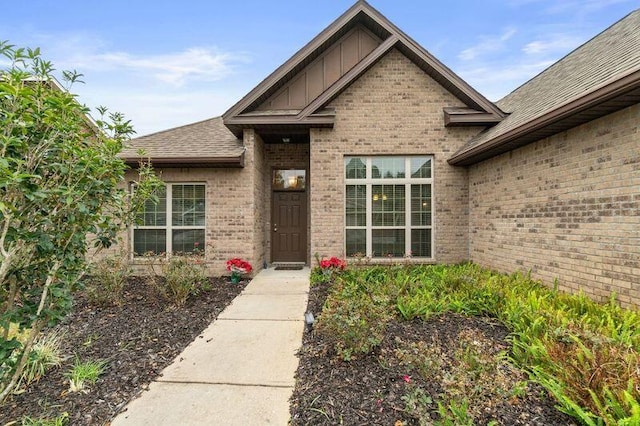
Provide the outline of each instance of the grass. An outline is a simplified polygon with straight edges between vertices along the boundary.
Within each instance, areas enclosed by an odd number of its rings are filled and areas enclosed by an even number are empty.
[[[85,361],[81,362],[77,357],[71,370],[67,375],[70,385],[70,392],[77,392],[85,390],[88,384],[89,385],[95,384],[99,377],[106,369],[107,365],[106,361]]]
[[[30,417],[24,417],[21,422],[22,426],[66,426],[69,421],[68,417],[70,416],[65,412],[54,418],[42,418],[34,419]]]
[[[569,295],[546,287],[522,274],[505,275],[492,272],[471,264],[451,266],[408,266],[351,268],[336,276],[318,323],[318,329],[332,338],[338,353],[346,360],[356,354],[369,353],[382,341],[386,324],[393,319],[410,320],[417,318],[426,319],[435,314],[447,312],[496,318],[510,330],[509,340],[511,347],[505,358],[508,362],[527,372],[531,380],[543,385],[557,400],[561,410],[588,425],[640,425],[640,315],[638,311],[621,308],[613,298],[607,304],[598,304],[583,295]],[[481,379],[487,360],[482,358],[482,350],[466,343],[454,357],[460,361],[457,380]],[[453,395],[437,404],[442,418],[464,425],[468,420],[467,410],[473,401],[473,394],[464,397]],[[403,357],[427,363],[439,363],[427,348],[408,348]],[[314,272],[312,279],[320,279],[320,275]],[[410,401],[421,400],[414,395]],[[470,373],[478,377],[466,377]]]
[[[38,338],[33,347],[21,376],[20,383],[27,385],[40,379],[50,369],[59,366],[63,360],[61,348],[64,337],[64,333],[56,332],[51,332],[42,335]]]

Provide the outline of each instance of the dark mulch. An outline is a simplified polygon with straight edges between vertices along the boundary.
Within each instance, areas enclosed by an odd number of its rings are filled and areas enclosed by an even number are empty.
[[[210,289],[190,298],[185,307],[176,308],[163,301],[139,279],[132,279],[126,288],[122,307],[98,307],[90,305],[82,294],[78,295],[74,311],[57,327],[66,331],[64,342],[64,354],[69,357],[62,366],[49,372],[37,382],[29,386],[24,393],[10,397],[0,409],[0,425],[27,416],[34,418],[53,418],[65,412],[69,413],[69,423],[73,425],[93,425],[108,424],[114,415],[131,399],[145,388],[189,343],[193,341],[242,290],[248,283],[230,284],[226,278],[213,278]],[[70,393],[68,380],[65,376],[73,364],[75,356],[83,360],[108,360],[107,370],[87,392]]]
[[[435,374],[437,379],[426,381],[412,368],[397,362],[392,355],[399,348],[406,348],[409,342],[425,342],[441,351],[443,359],[452,358],[456,348],[460,348],[459,335],[478,336],[484,342],[490,342],[490,352],[497,354],[508,349],[508,345],[505,341],[508,331],[503,325],[489,319],[450,314],[434,316],[427,321],[393,322],[388,326],[385,339],[377,350],[372,354],[345,362],[338,357],[330,342],[318,332],[305,333],[301,351],[296,385],[291,402],[292,425],[410,425],[431,424],[441,418],[438,413],[437,401],[445,388],[447,374]],[[541,387],[528,382],[525,394],[480,397],[483,403],[469,409],[475,413],[474,424],[485,425],[494,420],[500,425],[576,425],[575,421],[554,407],[555,403]],[[407,403],[401,398],[417,387],[423,388],[433,401],[428,407],[428,412],[420,416],[407,411]],[[312,287],[309,300],[309,309],[316,313],[320,312],[328,291],[325,286]],[[514,368],[504,366],[506,380],[525,383],[526,376]]]

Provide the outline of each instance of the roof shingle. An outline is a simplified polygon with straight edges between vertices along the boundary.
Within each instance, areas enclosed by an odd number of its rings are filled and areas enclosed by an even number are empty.
[[[500,108],[510,115],[498,124],[481,133],[471,140],[454,155],[454,159],[474,149],[481,149],[481,145],[488,145],[496,139],[534,120],[560,108],[630,74],[640,70],[640,9],[638,9],[573,51],[535,77],[496,103]]]
[[[171,159],[206,159],[241,157],[244,152],[243,142],[234,136],[224,125],[221,117],[213,118],[140,137],[131,140],[128,146],[121,152],[120,157],[127,159],[136,159],[140,157],[137,150],[144,149],[145,156],[154,160]]]

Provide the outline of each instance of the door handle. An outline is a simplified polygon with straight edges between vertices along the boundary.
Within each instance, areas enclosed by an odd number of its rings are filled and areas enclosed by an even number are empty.
[[[276,232],[277,232],[278,228],[277,230],[277,224],[274,224],[274,228],[273,231]]]

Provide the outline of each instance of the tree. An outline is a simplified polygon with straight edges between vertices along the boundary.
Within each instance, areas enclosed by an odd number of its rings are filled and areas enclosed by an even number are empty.
[[[36,338],[43,329],[61,319],[69,310],[73,293],[87,266],[87,254],[92,246],[99,248],[109,247],[116,239],[119,231],[131,221],[136,207],[159,185],[149,165],[141,165],[135,200],[130,196],[123,185],[126,166],[117,156],[132,133],[132,126],[121,114],[108,112],[106,108],[97,108],[101,118],[94,122],[88,115],[88,110],[68,91],[81,75],[74,72],[64,72],[64,89],[52,76],[53,68],[51,63],[42,59],[39,49],[16,48],[6,42],[0,42],[0,54],[10,60],[10,66],[0,71],[0,333],[0,403],[12,390],[18,381]],[[26,341],[21,343],[8,332],[12,325],[28,333]]]

